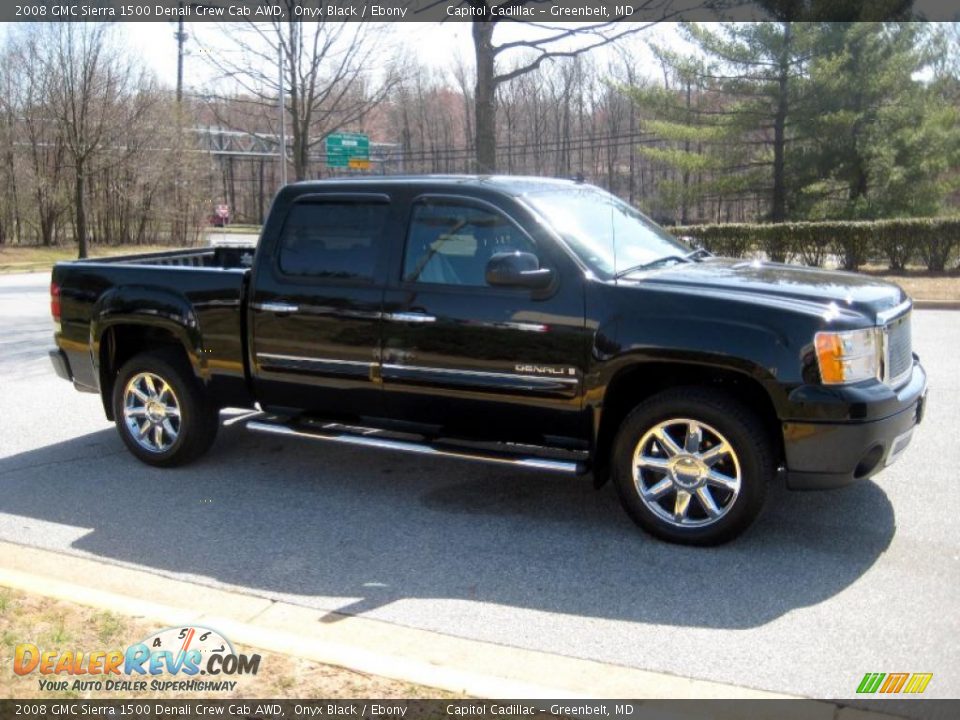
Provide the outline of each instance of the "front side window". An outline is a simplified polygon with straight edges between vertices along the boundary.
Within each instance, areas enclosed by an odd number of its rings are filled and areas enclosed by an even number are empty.
[[[505,216],[493,210],[447,200],[432,200],[415,203],[405,249],[403,275],[404,281],[471,286],[486,286],[485,273],[487,264],[494,254],[517,251],[535,253],[535,248],[531,240]]]
[[[290,210],[281,235],[279,255],[279,265],[282,272],[287,275],[348,280],[372,280],[388,210],[387,203],[366,202],[333,201],[295,204]]]

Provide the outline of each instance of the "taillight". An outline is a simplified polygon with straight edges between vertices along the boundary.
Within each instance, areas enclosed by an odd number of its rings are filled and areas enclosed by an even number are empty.
[[[61,318],[61,290],[59,285],[55,282],[51,282],[50,289],[50,307],[52,316],[55,322],[60,322]]]

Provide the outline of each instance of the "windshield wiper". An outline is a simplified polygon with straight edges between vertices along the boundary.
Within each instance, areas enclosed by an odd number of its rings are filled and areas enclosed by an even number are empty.
[[[685,258],[690,259],[707,258],[715,256],[709,251],[704,248],[698,248],[685,255]]]
[[[664,264],[671,261],[680,263],[693,262],[688,257],[673,255],[667,255],[652,261],[632,266],[615,274],[613,279],[618,279],[637,272],[653,268]]]

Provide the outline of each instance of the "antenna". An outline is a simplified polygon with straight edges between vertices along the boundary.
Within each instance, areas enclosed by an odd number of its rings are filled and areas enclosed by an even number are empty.
[[[610,210],[611,236],[612,241],[613,259],[613,270],[616,283],[619,284],[619,279],[617,278],[618,270],[617,254],[616,235],[614,216],[615,209],[613,202],[609,202]]]

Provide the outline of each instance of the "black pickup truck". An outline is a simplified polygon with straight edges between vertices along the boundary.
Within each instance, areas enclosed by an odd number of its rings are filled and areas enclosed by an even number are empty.
[[[721,258],[685,246],[631,207],[596,187],[571,181],[506,177],[424,176],[303,182],[279,192],[256,248],[225,247],[61,263],[52,272],[51,301],[55,326],[54,368],[78,389],[97,393],[131,453],[151,465],[175,466],[199,457],[214,441],[221,407],[255,408],[245,426],[253,431],[578,474],[592,472],[597,486],[612,477],[626,511],[638,524],[664,540],[703,545],[726,541],[744,530],[762,508],[768,482],[782,471],[790,488],[831,488],[868,478],[902,453],[923,414],[927,378],[911,346],[911,302],[900,288],[861,276],[764,262]]]

